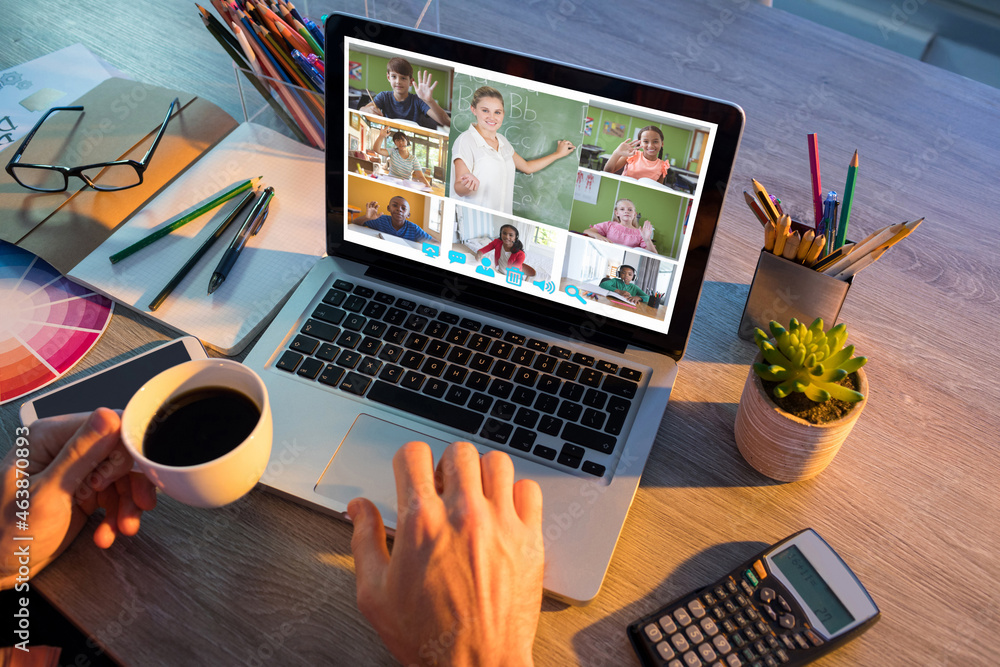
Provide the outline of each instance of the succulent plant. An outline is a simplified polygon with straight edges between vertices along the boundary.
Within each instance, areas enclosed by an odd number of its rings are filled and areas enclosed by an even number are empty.
[[[864,398],[863,394],[836,383],[868,362],[866,357],[853,357],[854,345],[843,347],[848,335],[846,327],[842,322],[825,333],[822,318],[817,318],[808,328],[792,317],[787,330],[774,320],[770,322],[769,327],[774,339],[773,344],[764,330],[756,329],[755,341],[763,355],[764,363],[754,363],[754,370],[763,379],[779,383],[772,391],[777,398],[783,398],[794,392],[801,392],[813,402],[824,402],[833,398],[856,403]]]

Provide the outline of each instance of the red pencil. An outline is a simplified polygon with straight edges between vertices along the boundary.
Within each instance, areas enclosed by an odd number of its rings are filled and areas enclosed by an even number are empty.
[[[814,204],[815,228],[818,234],[820,230],[821,222],[823,218],[823,209],[822,192],[820,172],[820,167],[818,155],[818,139],[817,134],[813,133],[808,135],[809,156],[811,175],[811,179]]]

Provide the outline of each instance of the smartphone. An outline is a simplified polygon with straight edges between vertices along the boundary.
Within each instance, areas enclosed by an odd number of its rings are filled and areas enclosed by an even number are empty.
[[[51,391],[28,401],[21,406],[20,413],[21,422],[26,426],[39,419],[59,415],[91,411],[99,407],[107,407],[113,409],[124,409],[131,397],[145,382],[164,370],[190,360],[207,358],[207,353],[198,338],[186,336],[168,342],[160,346]]]

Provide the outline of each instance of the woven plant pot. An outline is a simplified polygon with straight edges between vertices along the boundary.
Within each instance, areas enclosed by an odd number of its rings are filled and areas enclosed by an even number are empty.
[[[740,399],[735,425],[735,438],[740,453],[753,468],[772,479],[789,482],[805,480],[815,476],[829,465],[863,411],[868,399],[868,384],[863,368],[856,371],[859,383],[859,390],[865,397],[840,419],[821,424],[814,424],[784,411],[771,401],[764,388],[760,378],[751,367]],[[759,354],[755,361],[762,361]]]

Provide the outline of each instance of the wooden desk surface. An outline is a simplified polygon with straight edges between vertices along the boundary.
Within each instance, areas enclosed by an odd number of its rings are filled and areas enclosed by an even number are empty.
[[[589,607],[571,608],[545,601],[534,651],[538,665],[635,665],[623,628],[635,618],[717,576],[767,543],[810,525],[834,545],[867,586],[884,615],[873,630],[816,665],[992,665],[1000,651],[1000,556],[1000,463],[996,337],[1000,327],[996,174],[1000,173],[1000,91],[911,60],[746,0],[637,0],[624,6],[580,0],[480,3],[443,0],[441,31],[737,101],[746,110],[748,121],[687,353],[601,595]],[[393,664],[355,605],[349,526],[267,493],[257,492],[217,512],[187,508],[164,498],[137,535],[102,553],[90,543],[90,529],[32,584],[33,594],[42,593],[125,664]],[[761,228],[742,203],[741,193],[756,176],[795,213],[810,210],[806,135],[819,132],[825,187],[840,190],[854,149],[862,156],[850,228],[862,231],[926,215],[922,228],[855,280],[842,313],[860,353],[867,355],[872,394],[865,413],[831,467],[814,480],[793,484],[772,483],[743,464],[731,433],[739,395],[755,348],[735,336],[761,240]],[[232,80],[228,59],[207,32],[189,2],[8,2],[0,28],[0,69],[79,41],[138,79],[202,94],[238,115],[239,107],[217,83]],[[121,308],[97,348],[80,364],[80,373],[169,335]],[[17,405],[0,408],[3,451],[11,445]]]

